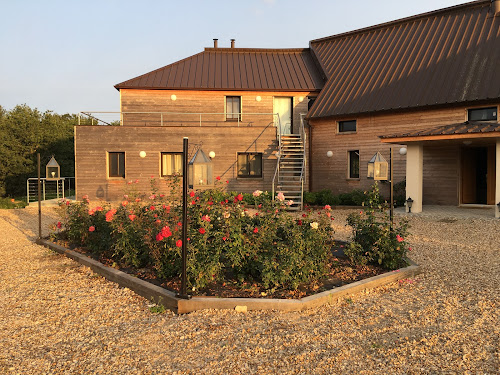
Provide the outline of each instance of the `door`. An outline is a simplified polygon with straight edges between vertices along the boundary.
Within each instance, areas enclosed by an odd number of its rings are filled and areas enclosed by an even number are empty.
[[[480,147],[466,148],[462,149],[461,174],[461,204],[495,204],[495,179],[496,175],[495,166],[495,148],[494,147]]]
[[[279,123],[281,126],[281,134],[292,134],[293,130],[293,125],[292,121],[293,117],[293,97],[274,97],[274,111],[272,112],[279,114]],[[278,123],[275,125],[278,126]]]

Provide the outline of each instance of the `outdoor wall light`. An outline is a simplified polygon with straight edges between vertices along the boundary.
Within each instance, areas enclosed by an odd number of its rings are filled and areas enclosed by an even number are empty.
[[[466,140],[467,141],[463,141],[463,144],[467,146],[471,145],[472,143],[472,141]]]
[[[141,158],[145,158],[146,156],[146,152],[144,151],[140,151],[139,155]]]
[[[303,102],[304,98],[303,96],[300,96],[298,99],[299,102]]]
[[[406,204],[408,208],[408,213],[411,213],[411,208],[413,203],[413,199],[410,197],[408,197],[407,201],[406,199]]]
[[[407,148],[405,147],[401,147],[399,151],[400,155],[404,155],[403,156],[407,154]]]
[[[175,94],[172,94],[171,96],[171,100],[174,101],[176,101],[177,97]]]
[[[260,102],[262,100],[261,96],[256,96],[255,100],[258,102]]]
[[[211,159],[215,158],[216,155],[214,151],[210,151],[209,154],[209,156]]]
[[[327,151],[326,155],[327,155],[328,158],[331,158],[333,156],[333,152],[331,151]]]

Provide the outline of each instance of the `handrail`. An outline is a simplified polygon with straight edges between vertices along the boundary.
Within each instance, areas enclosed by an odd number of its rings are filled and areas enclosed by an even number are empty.
[[[224,123],[225,125],[233,123],[238,127],[243,123],[247,123],[251,126],[256,118],[248,118],[249,116],[253,117],[258,116],[262,117],[267,116],[280,117],[275,113],[251,113],[241,112],[237,113],[217,112],[212,113],[206,112],[153,112],[143,111],[135,112],[127,111],[123,112],[111,111],[82,111],[78,113],[78,125],[82,125],[82,119],[87,118],[91,120],[91,125],[105,125],[110,126],[117,125],[124,126],[124,116],[131,115],[157,115],[152,119],[145,119],[149,122],[148,126],[165,126],[165,119],[174,116],[181,116],[184,118],[177,120],[171,120],[168,122],[177,122],[181,124],[180,126],[202,126],[203,123]],[[221,116],[221,119],[214,119],[202,120],[211,116]],[[130,122],[144,123],[144,118],[136,120],[131,119]],[[229,114],[234,120],[226,119]],[[103,117],[109,117],[104,120]],[[243,121],[244,118],[249,121]]]
[[[299,133],[300,133],[303,144],[303,160],[302,164],[300,177],[301,185],[301,197],[302,195],[301,204],[301,210],[303,210],[304,192],[305,169],[306,163],[306,135],[304,123],[304,118],[306,114],[300,113],[300,122]]]
[[[276,126],[277,130],[278,148],[277,159],[276,167],[272,182],[272,199],[274,202],[275,196],[275,182],[278,175],[279,177],[279,170],[280,162],[282,151],[281,129],[281,126],[280,117],[278,113],[276,115],[277,122]]]

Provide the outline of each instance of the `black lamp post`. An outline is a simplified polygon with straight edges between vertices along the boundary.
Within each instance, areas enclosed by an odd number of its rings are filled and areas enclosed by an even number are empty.
[[[181,284],[181,288],[180,293],[176,294],[177,298],[190,299],[192,296],[187,294],[187,277],[186,273],[187,255],[187,202],[188,180],[188,137],[184,137],[183,142],[183,202],[182,231],[182,265]]]
[[[408,208],[408,213],[411,213],[411,209],[413,201],[414,200],[410,197],[408,197],[407,201],[406,199],[406,204]]]

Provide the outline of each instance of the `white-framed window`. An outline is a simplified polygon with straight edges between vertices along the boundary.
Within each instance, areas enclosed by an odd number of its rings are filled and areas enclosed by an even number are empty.
[[[108,152],[108,177],[113,178],[125,178],[125,152]]]
[[[226,101],[226,121],[241,121],[241,96],[227,96],[225,97]]]
[[[175,152],[161,152],[161,168],[160,173],[161,177],[165,177],[177,175],[182,176],[183,168],[183,153]]]
[[[357,121],[355,120],[349,120],[345,121],[339,121],[338,124],[338,133],[355,133],[357,130]]]

